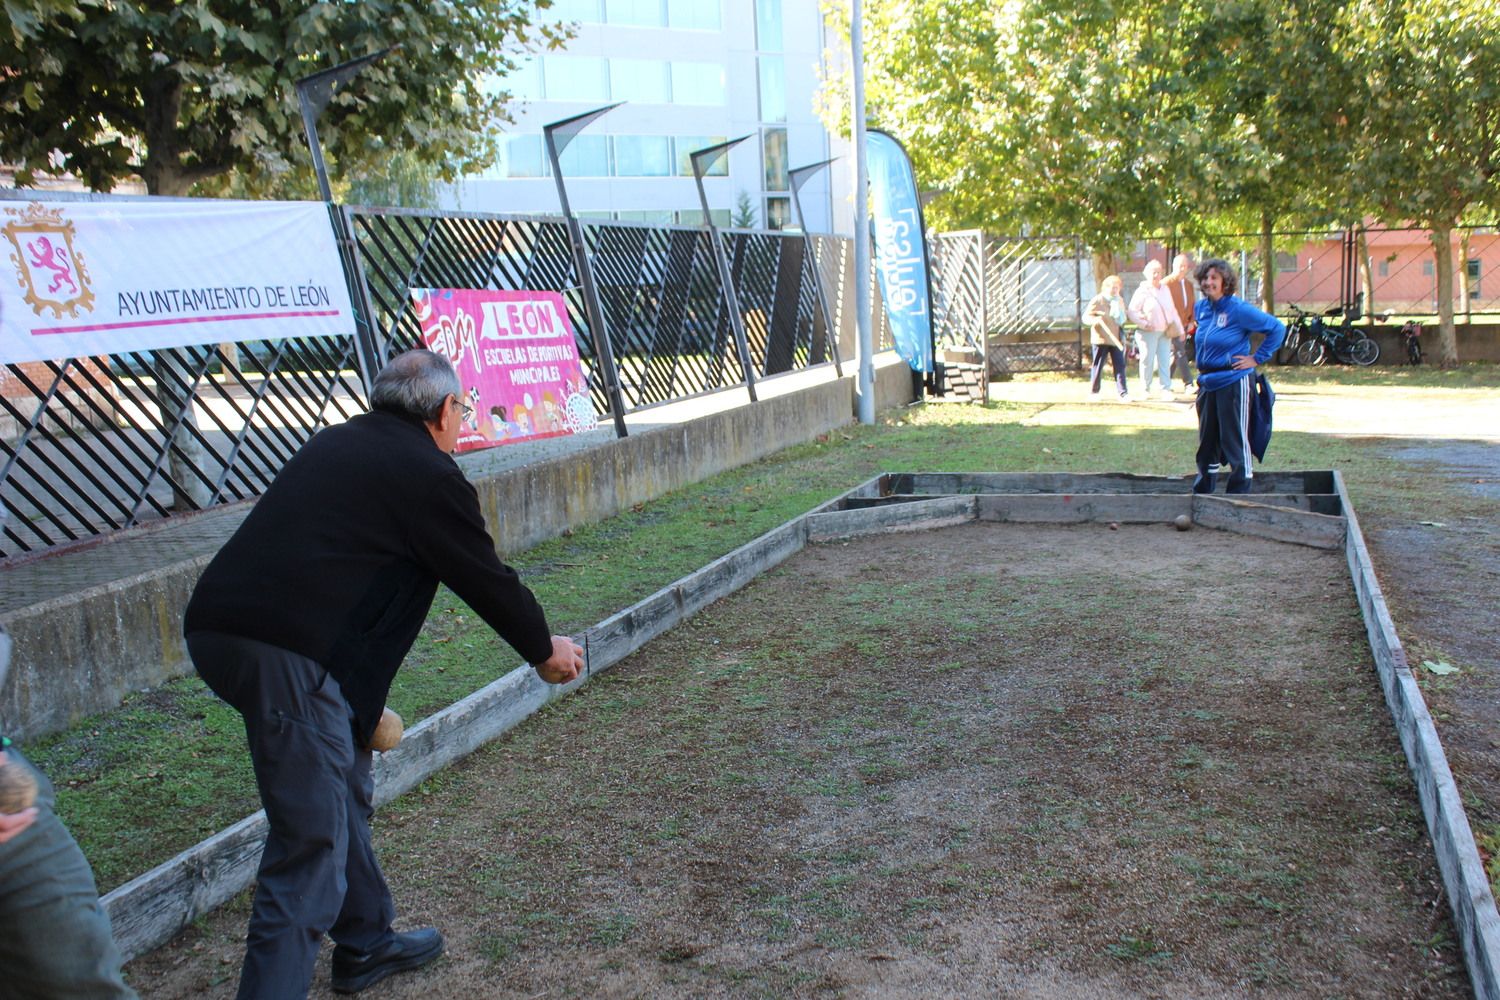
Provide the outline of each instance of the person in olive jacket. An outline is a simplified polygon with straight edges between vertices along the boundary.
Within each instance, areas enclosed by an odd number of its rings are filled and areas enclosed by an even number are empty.
[[[436,929],[394,932],[394,905],[370,843],[373,783],[370,737],[381,716],[393,677],[420,630],[440,583],[447,585],[550,683],[570,683],[584,668],[580,646],[550,633],[542,608],[515,572],[498,558],[475,492],[452,457],[466,409],[459,378],[445,357],[418,349],[395,357],[376,377],[370,395],[371,411],[320,431],[289,461],[201,576],[186,610],[184,632],[195,668],[211,689],[241,713],[269,830],[258,875],[238,996],[282,999],[306,996],[323,935],[334,940],[332,986],[338,992],[357,992],[399,970],[422,966],[442,953],[443,939]]]

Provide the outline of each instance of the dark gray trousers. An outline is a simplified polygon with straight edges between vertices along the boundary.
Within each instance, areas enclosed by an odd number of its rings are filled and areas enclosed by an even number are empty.
[[[196,670],[212,690],[243,715],[258,788],[270,828],[259,869],[238,995],[240,999],[286,1000],[306,996],[323,935],[360,952],[374,951],[393,938],[394,905],[370,843],[373,783],[371,753],[354,745],[351,712],[337,682],[316,661],[268,644],[220,633],[196,632],[186,638]]]
[[[54,793],[50,782],[34,768],[39,787],[37,820],[23,832],[0,847],[0,998],[7,1000],[133,1000],[137,995],[122,982],[120,956],[113,942],[109,920],[99,901],[93,874],[77,843],[53,811]],[[30,764],[12,747],[5,752],[11,760]]]

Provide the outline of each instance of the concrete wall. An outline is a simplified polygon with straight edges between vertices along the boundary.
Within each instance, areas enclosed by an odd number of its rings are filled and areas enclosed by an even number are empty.
[[[100,568],[126,546],[109,543],[48,560],[47,572],[77,575],[65,596],[40,601],[0,616],[16,642],[10,676],[0,694],[0,717],[10,735],[32,737],[64,728],[82,717],[116,707],[125,695],[191,671],[181,637],[181,616],[195,581],[223,539],[233,531],[250,507],[246,503],[142,530],[132,544],[159,551],[155,559],[142,558],[132,571],[101,583]],[[851,423],[854,418],[854,367],[846,365],[844,377],[695,419],[657,427],[594,447],[490,474],[473,475],[490,528],[501,552],[516,552],[561,533],[566,528],[604,519],[640,503]],[[910,374],[892,354],[879,359],[876,408],[887,409],[912,400]],[[7,588],[19,578],[0,577]],[[196,547],[182,540],[199,535]]]

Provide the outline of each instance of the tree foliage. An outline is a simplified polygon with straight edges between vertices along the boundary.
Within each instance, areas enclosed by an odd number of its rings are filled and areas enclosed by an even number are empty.
[[[107,191],[123,179],[138,174],[152,193],[181,194],[195,186],[211,191],[233,171],[245,194],[276,190],[288,177],[311,178],[294,82],[313,72],[401,43],[397,51],[362,70],[355,84],[338,90],[318,123],[325,152],[344,174],[357,177],[397,151],[405,151],[449,180],[492,161],[508,94],[483,83],[488,74],[504,75],[524,47],[560,44],[564,37],[555,25],[531,26],[532,11],[550,6],[551,0],[280,2],[252,0],[73,0],[4,0],[0,49],[0,157],[23,168],[17,181],[29,183],[37,172],[72,173],[93,190]]]
[[[1274,231],[1285,227],[1349,226],[1370,215],[1392,225],[1447,226],[1477,204],[1500,210],[1496,174],[1500,109],[1500,8],[1490,0],[1237,0],[1213,5],[1102,0],[865,0],[865,37],[870,121],[907,139],[921,186],[936,190],[928,212],[935,226],[1076,234],[1105,255],[1145,235],[1201,236],[1216,230],[1260,231],[1262,263],[1270,274]],[[829,94],[830,111],[846,103]]]
[[[1449,364],[1457,361],[1453,308],[1454,270],[1451,232],[1466,214],[1478,210],[1492,218],[1500,209],[1500,8],[1488,0],[1355,0],[1348,9],[1343,38],[1345,59],[1368,85],[1357,130],[1355,187],[1386,223],[1414,223],[1432,231],[1439,322],[1438,359]]]

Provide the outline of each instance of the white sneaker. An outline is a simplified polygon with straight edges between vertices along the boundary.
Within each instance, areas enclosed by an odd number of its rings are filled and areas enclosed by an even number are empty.
[[[1175,397],[1170,389],[1162,389],[1158,398],[1163,401],[1175,401]]]
[[[1128,393],[1123,393],[1125,394],[1120,394],[1118,398],[1121,403],[1130,403],[1132,400]]]
[[[1101,396],[1101,392],[1098,390],[1092,390],[1089,395],[1090,402],[1096,402],[1100,400]]]

